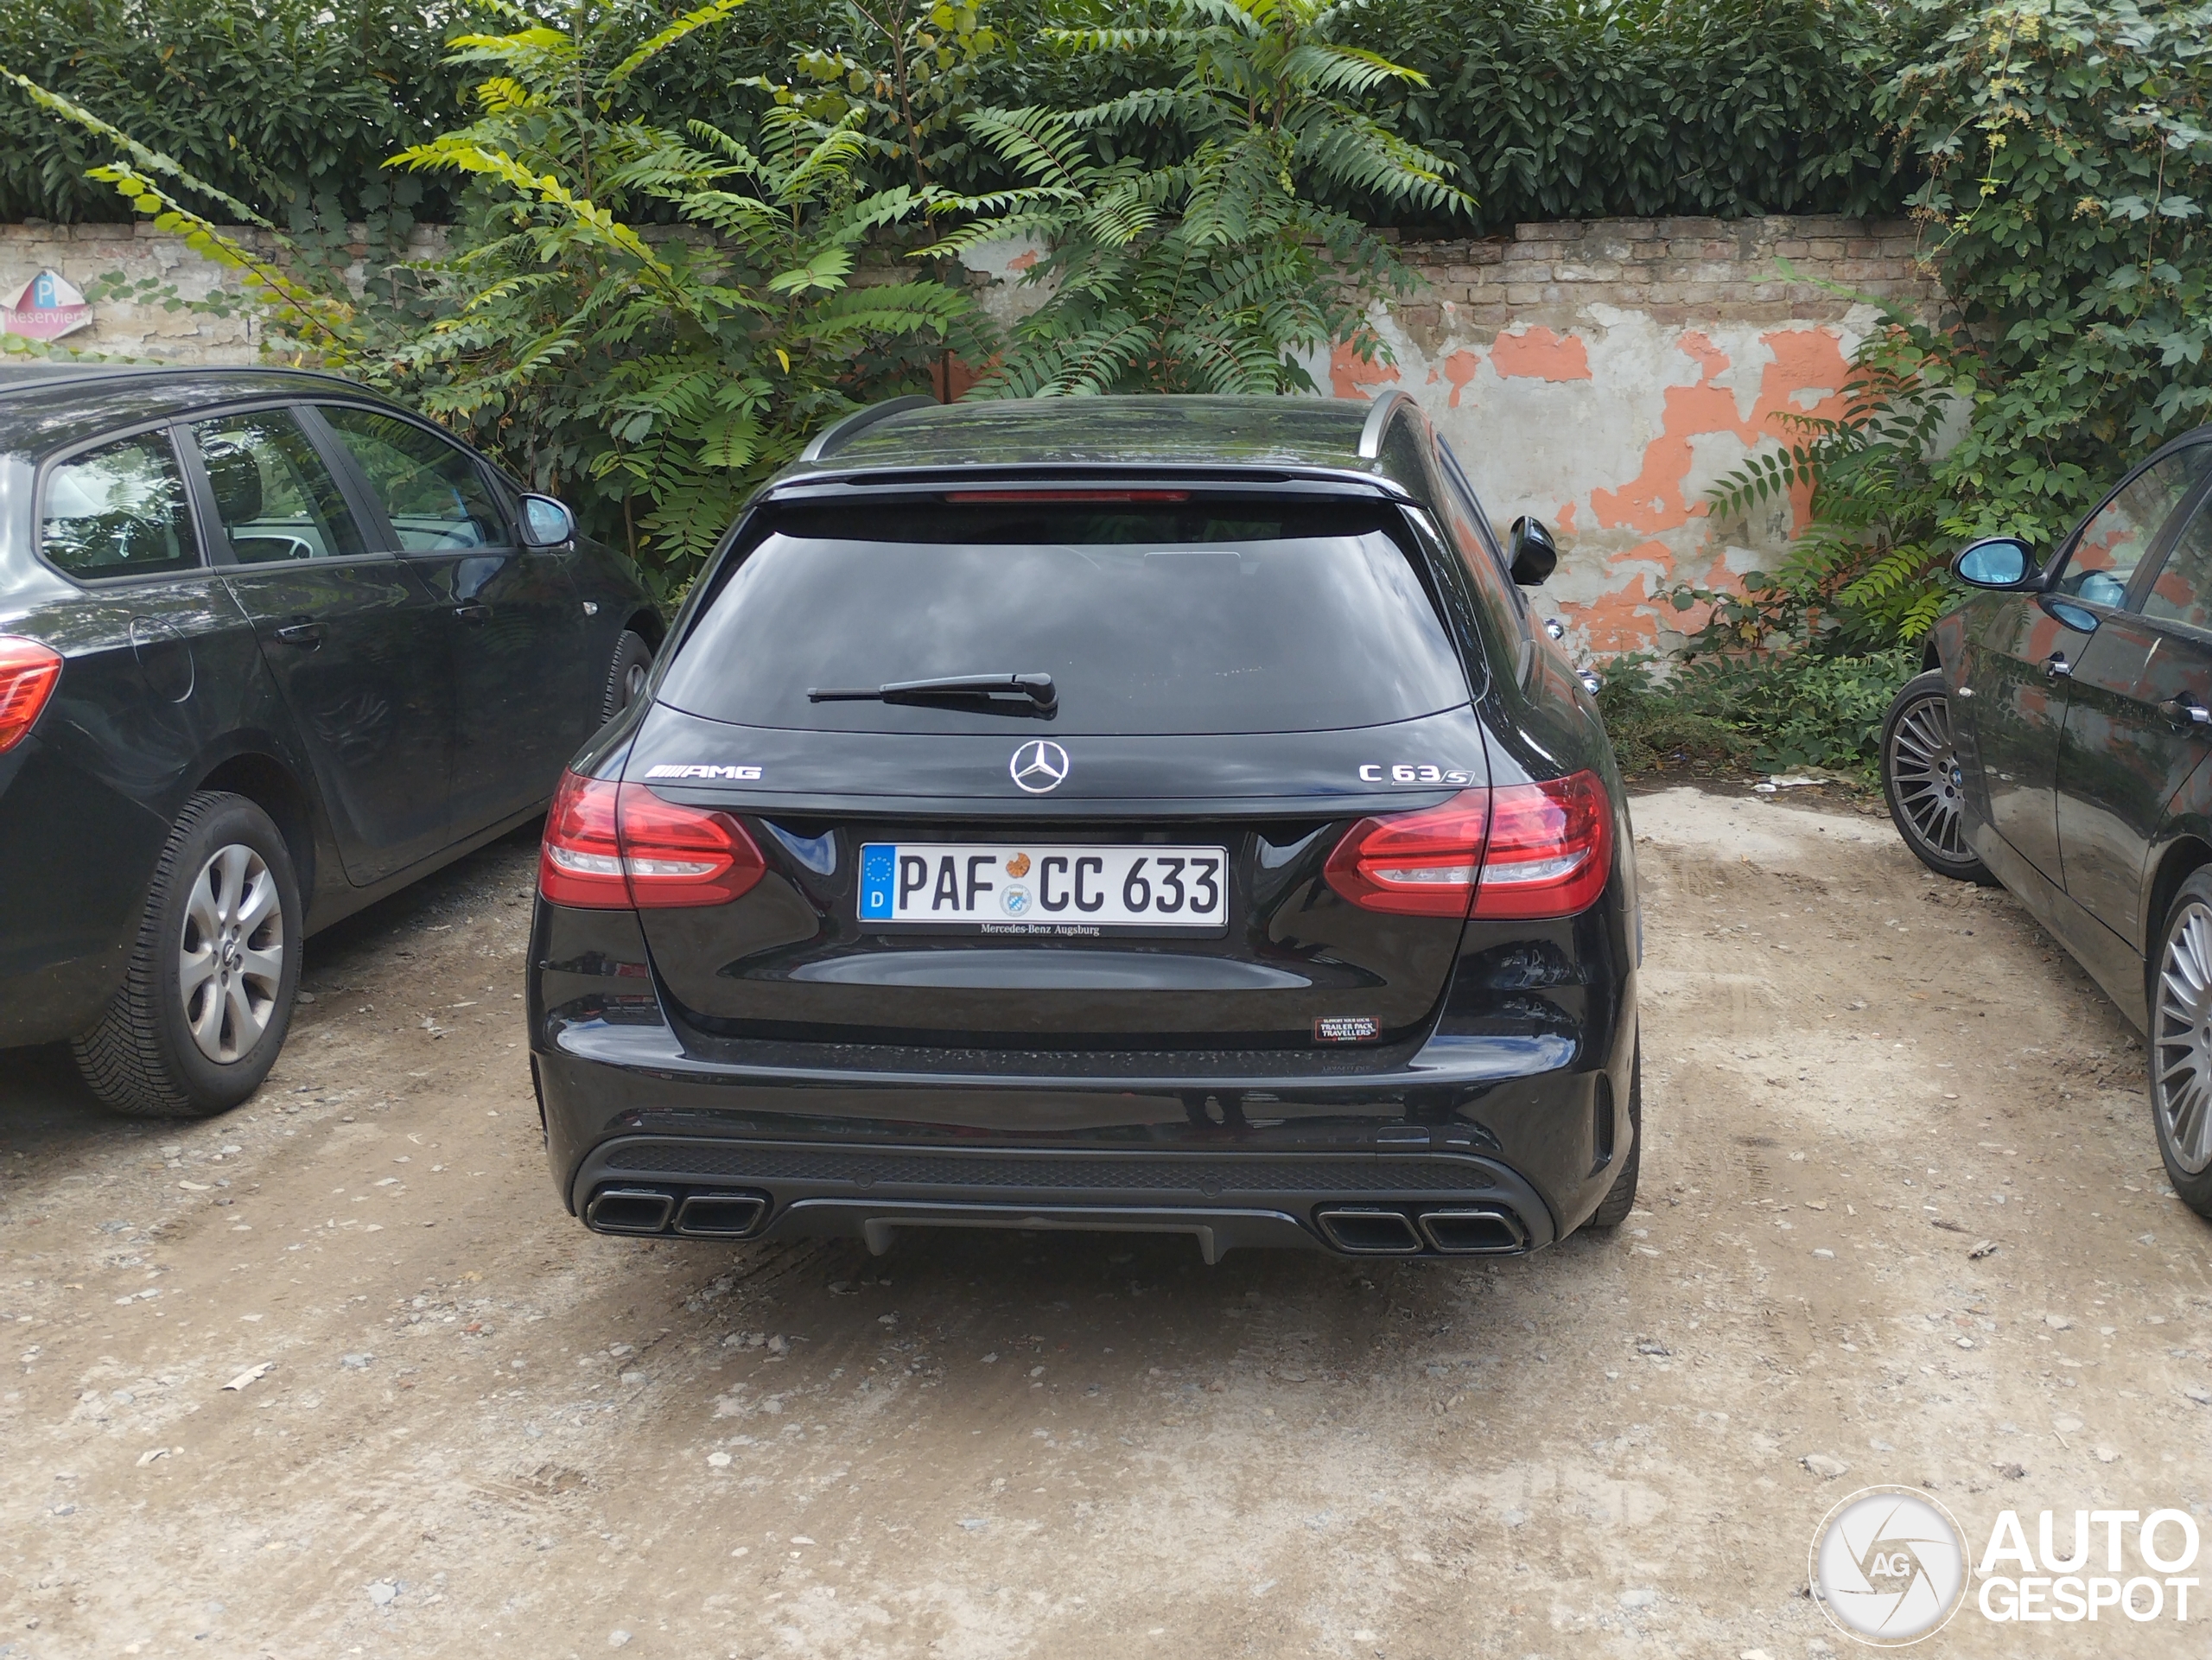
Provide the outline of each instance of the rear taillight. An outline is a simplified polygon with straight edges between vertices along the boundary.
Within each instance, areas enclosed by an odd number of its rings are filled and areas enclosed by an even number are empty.
[[[29,733],[45,707],[60,676],[64,660],[58,652],[38,642],[20,637],[0,635],[0,753],[5,753]]]
[[[583,908],[696,907],[728,903],[751,890],[766,873],[765,862],[745,828],[728,814],[667,801],[643,785],[591,779],[564,772],[548,813],[541,850],[539,891],[550,902]]]
[[[1547,919],[1575,914],[1596,900],[1609,880],[1611,830],[1609,803],[1598,777],[1587,771],[1560,780],[1465,792],[1442,805],[1400,815],[1363,819],[1349,830],[1324,867],[1332,889],[1364,909],[1397,914],[1486,919]]]
[[[1586,771],[1558,780],[1493,789],[1491,823],[1473,914],[1478,919],[1548,919],[1573,915],[1597,901],[1610,879],[1612,825],[1610,805],[1603,784],[1594,773]]]
[[[1439,807],[1360,821],[1349,830],[1325,862],[1324,877],[1338,894],[1364,909],[1401,914],[1466,918],[1476,887],[1486,827],[1489,791],[1471,789]]]

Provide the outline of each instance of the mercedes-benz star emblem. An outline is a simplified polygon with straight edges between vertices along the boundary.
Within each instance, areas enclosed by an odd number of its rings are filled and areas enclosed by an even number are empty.
[[[1065,778],[1071,764],[1064,747],[1049,741],[1033,741],[1016,748],[1008,767],[1014,784],[1026,792],[1039,794],[1053,791]]]

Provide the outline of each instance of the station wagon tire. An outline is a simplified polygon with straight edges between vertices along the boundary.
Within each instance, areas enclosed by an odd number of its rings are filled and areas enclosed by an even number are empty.
[[[646,640],[633,631],[626,629],[620,638],[611,665],[602,706],[602,722],[611,720],[642,696],[652,660],[652,649]]]
[[[1882,789],[1892,821],[1908,848],[1931,871],[1954,880],[1993,886],[1995,878],[1971,851],[1966,839],[1960,772],[1954,750],[1948,694],[1941,671],[1931,670],[1909,681],[1892,703],[1884,725],[1880,751]]]
[[[1632,1061],[1629,1101],[1630,1146],[1624,1164],[1610,1191],[1584,1226],[1586,1230],[1603,1232],[1618,1229],[1627,1218],[1635,1205],[1640,1170],[1641,1141],[1641,1064],[1639,1042]]]
[[[2212,866],[2197,869],[2184,881],[2167,913],[2158,941],[2150,989],[2149,1091],[2154,1129],[2165,1172],[2177,1196],[2201,1216],[2212,1217]]]
[[[191,798],[180,813],[156,867],[124,983],[95,1027],[71,1044],[79,1068],[93,1093],[114,1111],[142,1116],[202,1116],[225,1110],[245,1100],[264,1082],[285,1040],[300,973],[302,908],[289,850],[269,815],[244,796],[205,792]]]

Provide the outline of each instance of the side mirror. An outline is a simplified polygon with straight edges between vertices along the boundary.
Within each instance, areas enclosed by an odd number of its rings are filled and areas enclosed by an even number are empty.
[[[2024,585],[2035,572],[2035,562],[2027,544],[2013,537],[1988,537],[1971,544],[1955,558],[1953,570],[1963,581],[1976,587],[1990,589],[2010,589]]]
[[[1513,522],[1509,534],[1510,576],[1516,585],[1527,587],[1539,585],[1550,576],[1557,565],[1558,551],[1552,534],[1541,522],[1524,515]]]
[[[553,498],[539,494],[527,494],[522,497],[523,516],[522,535],[525,544],[533,548],[555,548],[571,543],[577,537],[577,528],[574,515],[565,504]]]
[[[2101,620],[2094,613],[2078,604],[2055,595],[2045,595],[2037,601],[2045,613],[2070,630],[2085,634],[2092,633],[2100,626]]]

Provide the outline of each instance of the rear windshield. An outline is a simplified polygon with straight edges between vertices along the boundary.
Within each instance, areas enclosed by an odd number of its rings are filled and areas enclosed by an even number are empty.
[[[1467,678],[1421,579],[1374,506],[1275,503],[901,505],[864,518],[849,509],[788,513],[728,580],[684,644],[658,695],[668,704],[709,718],[752,725],[823,730],[1011,733],[1030,728],[1092,735],[1324,730],[1403,721],[1467,703]],[[810,701],[809,691],[964,675],[1049,673],[1058,703],[1050,718],[957,705]]]

